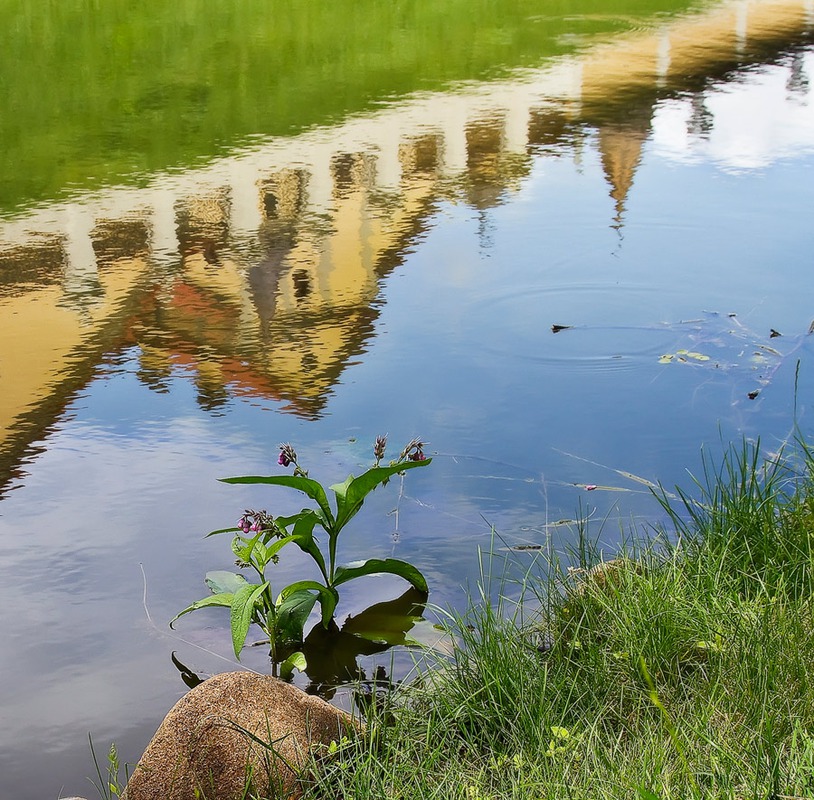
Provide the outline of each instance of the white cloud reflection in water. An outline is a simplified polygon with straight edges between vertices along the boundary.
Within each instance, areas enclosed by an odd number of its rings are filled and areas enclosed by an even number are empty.
[[[231,564],[226,540],[201,540],[209,529],[231,524],[245,506],[266,506],[264,494],[217,483],[218,476],[273,470],[278,441],[292,441],[317,476],[337,481],[368,458],[373,435],[388,431],[394,444],[420,433],[441,453],[425,475],[409,474],[400,515],[400,539],[392,541],[394,492],[375,494],[344,542],[350,556],[396,554],[426,571],[437,603],[462,601],[462,585],[477,579],[477,546],[489,546],[489,522],[511,543],[545,543],[545,524],[574,515],[581,500],[612,516],[604,537],[612,545],[621,521],[654,514],[654,505],[638,483],[624,480],[618,469],[671,485],[697,466],[700,444],[761,432],[772,445],[790,430],[795,357],[803,358],[801,409],[810,430],[811,340],[803,336],[814,313],[810,258],[814,126],[810,90],[799,75],[812,74],[812,53],[805,52],[799,74],[788,65],[760,67],[701,95],[658,102],[618,226],[601,147],[602,132],[590,128],[576,152],[538,154],[498,203],[479,210],[456,197],[436,199],[404,258],[381,282],[375,333],[334,384],[321,417],[305,419],[281,412],[279,403],[231,396],[214,415],[198,404],[189,370],[172,367],[164,394],[140,384],[137,347],[125,353],[114,373],[94,376],[44,438],[45,452],[27,460],[18,486],[2,501],[0,549],[0,673],[17,677],[1,686],[0,773],[27,797],[42,797],[41,784],[27,779],[44,752],[51,772],[71,778],[70,792],[82,792],[90,768],[84,736],[90,728],[103,754],[112,739],[132,761],[165,711],[185,689],[168,660],[171,650],[200,672],[222,670],[224,662],[166,636],[165,621],[204,592],[202,574]],[[749,362],[754,340],[734,336],[729,311],[764,339],[771,326],[784,329],[776,348],[793,353],[755,403],[746,398],[756,379]],[[187,617],[178,631],[188,640],[228,656],[226,621],[215,612]],[[722,364],[658,364],[659,355],[687,346],[697,338]],[[348,612],[398,593],[390,585],[362,584],[342,597]],[[610,484],[636,492],[583,492],[584,484]],[[157,631],[145,620],[141,564]],[[263,654],[246,654],[247,663],[263,669]],[[302,567],[296,560],[282,567],[293,575]],[[567,532],[557,529],[555,545],[562,548]],[[574,327],[553,335],[555,322]]]
[[[694,162],[708,161],[725,170],[734,171],[764,168],[779,160],[800,157],[814,150],[814,54],[809,49],[785,58],[781,64],[760,67],[745,73],[739,80],[712,86],[699,95],[663,101],[657,106],[653,119],[652,143],[655,154],[665,159]]]

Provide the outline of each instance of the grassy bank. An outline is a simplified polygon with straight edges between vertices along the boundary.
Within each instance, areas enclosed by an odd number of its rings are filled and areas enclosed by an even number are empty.
[[[456,651],[370,717],[376,736],[344,745],[307,792],[309,797],[380,798],[678,798],[801,798],[814,796],[814,605],[812,601],[814,514],[814,459],[805,447],[797,458],[764,462],[755,447],[732,450],[717,468],[712,463],[692,493],[661,497],[671,524],[596,566],[587,558],[578,569],[554,569],[555,576],[529,582],[525,589],[541,609],[532,620],[505,614],[508,604],[479,604],[455,620]]]

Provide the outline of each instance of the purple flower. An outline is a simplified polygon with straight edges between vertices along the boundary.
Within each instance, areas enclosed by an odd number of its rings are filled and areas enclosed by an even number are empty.
[[[426,443],[416,436],[408,443],[402,451],[398,460],[401,461],[407,460],[414,461],[422,461],[426,459],[423,449]]]
[[[296,465],[297,461],[297,455],[292,446],[288,443],[280,444],[280,453],[278,459],[278,464],[282,466],[286,467],[293,463]]]

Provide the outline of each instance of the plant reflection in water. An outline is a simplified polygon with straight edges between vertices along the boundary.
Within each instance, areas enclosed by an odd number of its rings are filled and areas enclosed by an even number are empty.
[[[391,683],[384,666],[376,666],[372,677],[368,678],[365,669],[360,666],[358,659],[384,652],[396,646],[410,647],[419,644],[407,634],[422,618],[427,598],[426,593],[411,587],[395,599],[374,604],[355,615],[349,615],[340,626],[332,619],[327,628],[318,621],[305,638],[300,648],[306,663],[304,671],[310,681],[305,687],[306,692],[331,700],[341,686],[354,685],[353,699],[362,711],[369,702],[375,702],[380,693],[389,690]],[[179,660],[173,651],[171,658],[184,683],[191,688],[205,680]],[[267,641],[260,641],[256,645],[266,645]],[[280,657],[287,658],[289,654],[281,653]]]

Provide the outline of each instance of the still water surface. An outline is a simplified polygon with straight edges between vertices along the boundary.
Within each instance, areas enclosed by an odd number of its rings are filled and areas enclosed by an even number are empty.
[[[589,513],[594,534],[609,551],[625,529],[659,521],[658,508],[642,480],[687,486],[704,448],[720,454],[722,442],[760,436],[770,450],[790,437],[796,417],[804,434],[811,433],[814,206],[814,58],[811,5],[790,2],[709,6],[685,15],[666,9],[555,19],[557,52],[507,51],[496,34],[493,61],[439,73],[450,86],[368,84],[375,108],[347,99],[347,107],[280,132],[258,120],[249,141],[240,130],[206,154],[166,147],[155,170],[104,170],[99,152],[86,152],[87,170],[71,185],[28,180],[8,166],[0,233],[0,799],[91,794],[88,731],[102,756],[114,740],[124,761],[135,761],[167,709],[185,690],[171,654],[202,676],[233,667],[225,616],[216,610],[185,617],[173,635],[166,622],[204,592],[203,573],[231,567],[227,542],[202,535],[234,522],[246,506],[297,511],[296,498],[217,483],[226,475],[276,473],[277,445],[290,440],[313,476],[333,483],[370,462],[374,435],[387,432],[394,448],[418,434],[428,440],[434,464],[373,495],[341,543],[345,559],[391,555],[414,562],[428,577],[433,605],[462,607],[479,578],[479,553],[493,547],[542,546],[564,551],[576,534],[558,521]],[[347,589],[339,618],[401,595],[398,579],[373,578]],[[359,658],[367,677],[381,664],[397,679],[408,674],[409,655],[385,653]],[[300,577],[307,565],[293,554],[280,565],[281,581]],[[261,647],[243,655],[247,668],[268,670]],[[496,549],[523,568],[530,554]],[[433,630],[420,626],[412,633],[429,643]],[[311,683],[336,678],[327,667]],[[118,154],[139,150],[122,139]]]

